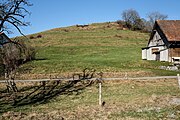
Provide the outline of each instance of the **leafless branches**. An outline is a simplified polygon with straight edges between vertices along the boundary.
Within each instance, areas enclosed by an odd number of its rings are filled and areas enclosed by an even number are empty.
[[[156,20],[164,20],[168,18],[168,15],[163,14],[156,11],[154,12],[148,13],[147,17],[149,21],[149,22],[152,30],[154,24]]]
[[[23,26],[28,26],[29,24],[29,22],[25,22],[24,19],[26,15],[30,15],[30,11],[29,13],[28,10],[24,7],[27,6],[31,6],[33,5],[29,3],[28,0],[5,0],[1,3],[0,4],[0,32],[7,31],[7,32],[11,32],[12,31],[8,30],[8,26],[12,26],[15,27],[15,28],[20,34],[24,35],[21,30],[20,27]]]

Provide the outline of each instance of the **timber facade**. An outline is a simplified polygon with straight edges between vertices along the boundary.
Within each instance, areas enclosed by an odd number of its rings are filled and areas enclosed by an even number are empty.
[[[176,63],[180,64],[180,20],[157,20],[154,25],[153,30],[152,30],[150,38],[146,47],[142,48],[142,59],[145,60],[151,60],[164,61]]]

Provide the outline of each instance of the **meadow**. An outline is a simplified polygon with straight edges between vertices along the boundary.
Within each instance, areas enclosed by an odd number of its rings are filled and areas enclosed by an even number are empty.
[[[56,119],[60,120],[67,119],[75,120],[79,119],[88,120],[96,119],[103,120],[107,119],[136,120],[141,120],[170,119],[180,119],[180,89],[178,88],[177,79],[165,79],[163,80],[135,80],[113,81],[104,81],[102,84],[102,99],[105,105],[101,106],[98,103],[98,84],[96,83],[90,85],[82,84],[82,81],[77,83],[73,82],[63,82],[58,84],[55,82],[48,82],[44,89],[39,83],[17,83],[18,88],[20,92],[12,94],[6,93],[4,87],[2,83],[0,85],[0,92],[1,90],[0,99],[0,119],[5,120],[12,120],[16,119],[21,120],[52,120]]]
[[[16,85],[18,89],[18,92],[7,92],[6,83],[0,83],[0,119],[5,120],[12,120],[16,119],[21,120],[52,120],[56,119],[59,120],[70,119],[75,120],[80,119],[87,120],[98,119],[102,120],[109,119],[135,120],[172,119],[180,119],[180,88],[179,90],[177,79],[145,80],[129,80],[125,79],[120,81],[103,81],[102,86],[102,94],[103,106],[98,105],[98,84],[95,82],[91,84],[88,84],[84,81],[50,81],[45,84],[41,82],[17,82]],[[166,62],[150,61],[141,60],[141,48],[146,46],[149,38],[149,33],[144,33],[137,31],[123,30],[117,23],[111,22],[112,23],[95,23],[85,27],[73,26],[62,28],[58,28],[27,36],[30,39],[25,42],[36,49],[36,59],[20,66],[17,73],[16,79],[27,79],[52,78],[68,78],[72,77],[72,74],[81,72],[85,68],[95,69],[98,72],[102,72],[104,78],[109,77],[133,77],[156,76],[160,76],[177,75],[178,71],[171,71],[158,69],[161,66],[166,66],[171,64]]]
[[[67,77],[68,76],[75,72],[81,72],[85,68],[93,68],[104,73],[108,73],[108,77],[113,77],[116,73],[118,77],[122,77],[126,74],[131,77],[144,76],[152,76],[173,75],[177,75],[178,72],[172,71],[162,70],[158,68],[161,66],[166,66],[170,64],[166,62],[150,61],[146,61],[141,59],[141,48],[146,46],[149,38],[149,33],[144,33],[137,31],[126,30],[120,29],[118,24],[114,22],[108,23],[95,23],[85,27],[72,26],[63,28],[58,28],[27,36],[30,38],[27,43],[35,47],[37,52],[36,59],[21,66],[19,70],[21,79],[32,79],[36,78],[49,77],[49,75],[58,75]],[[42,37],[36,37],[40,35]]]

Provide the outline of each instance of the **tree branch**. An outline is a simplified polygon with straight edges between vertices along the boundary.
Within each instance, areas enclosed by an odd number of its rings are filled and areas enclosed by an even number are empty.
[[[24,35],[21,31],[20,26],[28,26],[29,24],[25,22],[22,21],[23,17],[24,19],[27,14],[31,14],[23,7],[21,6],[24,5],[29,6],[33,5],[29,3],[28,0],[7,0],[6,2],[2,3],[0,3],[0,13],[1,11],[0,16],[0,31],[2,31],[6,30],[9,31],[3,26],[5,26],[6,22],[11,25],[15,27],[20,34],[24,36]]]
[[[18,31],[21,35],[25,36],[21,31],[20,29],[15,23],[8,20],[7,21],[7,22],[11,23]]]

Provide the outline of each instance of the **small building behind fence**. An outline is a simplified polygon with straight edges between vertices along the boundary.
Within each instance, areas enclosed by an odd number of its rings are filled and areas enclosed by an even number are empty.
[[[142,59],[145,60],[150,60],[165,61],[180,64],[180,20],[157,20],[154,25],[153,29],[151,33],[150,38],[148,42],[147,47],[142,48]]]

